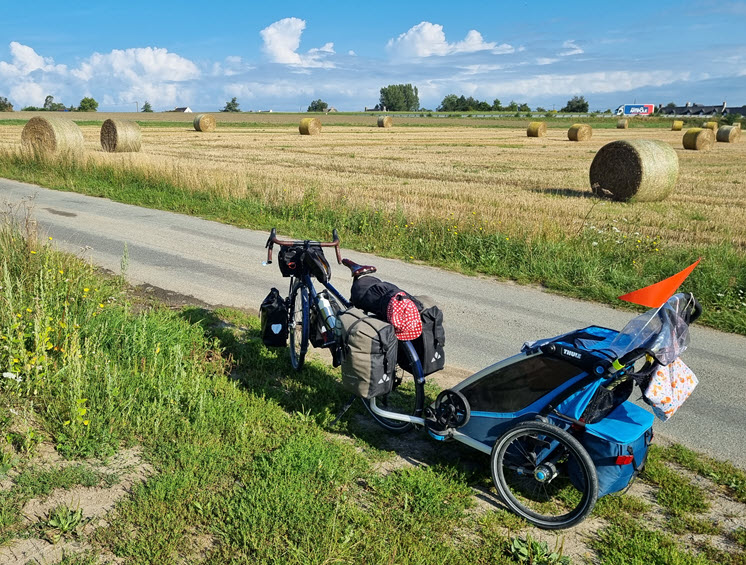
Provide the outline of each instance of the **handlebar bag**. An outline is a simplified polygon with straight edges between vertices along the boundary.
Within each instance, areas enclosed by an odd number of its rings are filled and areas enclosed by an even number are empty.
[[[272,288],[270,292],[260,306],[260,330],[263,343],[267,346],[274,347],[282,347],[286,346],[288,318],[288,313],[285,301],[281,296],[278,288]]]
[[[303,252],[303,248],[298,246],[281,246],[278,256],[278,260],[281,273],[283,277],[291,277],[301,272],[301,256]]]
[[[445,355],[444,351],[445,339],[445,333],[443,325],[443,313],[432,298],[428,296],[417,296],[413,299],[419,309],[422,322],[422,334],[412,342],[421,362],[423,372],[425,376],[443,369],[445,365]],[[400,355],[399,365],[407,372],[412,372],[407,355]]]
[[[585,431],[578,438],[592,459],[597,471],[599,491],[598,497],[623,490],[643,468],[647,457],[649,446],[652,440],[654,416],[649,412],[629,401],[625,401],[599,422],[585,426]],[[571,458],[568,464],[570,479],[577,488],[582,488],[582,476],[575,459]]]
[[[357,308],[352,308],[340,313],[337,317],[337,328],[341,338],[342,360],[341,367],[343,388],[348,391],[362,398],[367,399],[387,394],[392,390],[394,382],[398,343],[393,325],[369,315]]]
[[[327,283],[331,277],[330,265],[325,257],[321,247],[311,246],[307,249],[303,250],[302,256],[302,260],[308,272],[323,284]]]

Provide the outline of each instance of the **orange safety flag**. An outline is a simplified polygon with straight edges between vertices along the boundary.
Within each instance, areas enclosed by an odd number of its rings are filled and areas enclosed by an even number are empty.
[[[663,305],[676,291],[679,287],[701,260],[701,258],[685,269],[674,275],[662,281],[618,297],[619,299],[638,304],[651,308],[657,308]]]

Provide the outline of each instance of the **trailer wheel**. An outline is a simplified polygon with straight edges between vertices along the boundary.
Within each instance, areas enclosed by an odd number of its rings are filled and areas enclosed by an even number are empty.
[[[497,439],[491,454],[491,474],[499,496],[512,511],[538,527],[546,529],[560,529],[572,526],[580,522],[592,511],[598,496],[598,480],[594,463],[579,441],[563,429],[548,423],[531,421],[519,424]]]

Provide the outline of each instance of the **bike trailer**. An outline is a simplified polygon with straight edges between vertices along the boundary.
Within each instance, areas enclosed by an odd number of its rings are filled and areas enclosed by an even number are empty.
[[[343,359],[341,363],[342,381],[343,387],[354,395],[367,399],[387,394],[393,389],[397,358],[398,340],[393,326],[356,308],[352,308],[339,313],[337,317],[337,332],[340,336]]]
[[[648,449],[653,437],[653,425],[654,417],[651,413],[628,401],[624,401],[603,419],[593,424],[586,425],[584,431],[576,436],[591,458],[596,468],[598,479],[598,497],[620,491],[626,488],[630,482],[643,468],[648,454]],[[578,469],[571,464],[569,470],[570,478],[577,487],[581,484]]]

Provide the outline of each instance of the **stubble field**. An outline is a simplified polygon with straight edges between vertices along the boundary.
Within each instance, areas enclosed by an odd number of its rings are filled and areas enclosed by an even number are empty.
[[[746,287],[746,177],[744,173],[745,143],[717,143],[711,152],[684,151],[681,144],[683,133],[633,120],[629,130],[610,129],[616,118],[597,122],[590,142],[572,142],[567,139],[567,124],[552,123],[545,138],[527,138],[525,128],[529,119],[418,118],[394,119],[394,128],[377,128],[375,115],[320,115],[324,127],[319,136],[299,136],[297,125],[302,114],[219,114],[216,132],[198,133],[192,127],[193,114],[137,114],[142,124],[142,152],[111,155],[102,151],[99,140],[100,122],[108,117],[131,119],[133,114],[90,114],[97,122],[79,122],[86,142],[83,168],[133,173],[146,183],[166,182],[182,191],[234,203],[252,201],[259,211],[241,216],[240,225],[262,229],[276,221],[296,236],[321,237],[334,222],[350,229],[343,240],[364,250],[530,282],[603,300],[667,276],[703,255],[714,268],[706,277],[723,283],[699,293],[710,307],[707,322],[732,331],[746,331],[746,322],[739,312]],[[633,138],[654,139],[669,143],[679,155],[680,173],[674,194],[663,202],[626,204],[601,200],[591,195],[588,170],[597,150],[612,140]],[[7,155],[20,153],[23,122],[0,122],[0,146]],[[45,184],[45,176],[21,174],[5,168],[5,175]],[[555,263],[579,261],[555,282]],[[84,190],[77,183],[62,175],[61,188]],[[179,210],[177,206],[147,202],[147,186],[143,187],[143,204]],[[217,211],[201,215],[234,222]],[[507,256],[519,257],[516,266],[503,265]],[[525,242],[525,249],[503,249],[515,242]],[[117,199],[115,187],[101,194]],[[562,252],[546,251],[554,244],[564,247]],[[728,319],[723,322],[711,317],[722,312]]]

